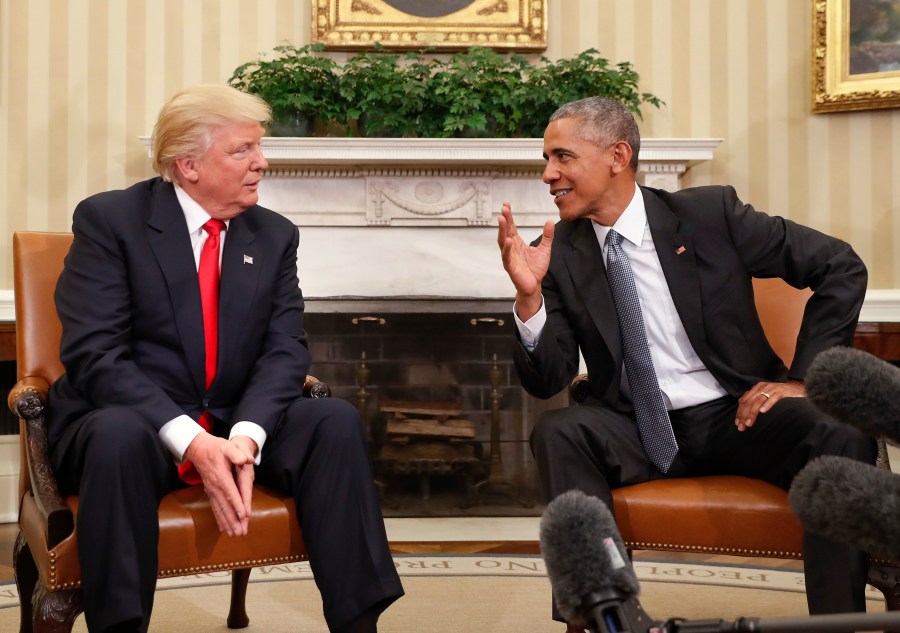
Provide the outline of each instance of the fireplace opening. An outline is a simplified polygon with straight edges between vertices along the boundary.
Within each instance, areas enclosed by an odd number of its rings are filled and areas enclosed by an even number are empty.
[[[520,386],[512,358],[515,326],[509,313],[461,312],[393,312],[375,309],[362,312],[307,312],[305,319],[313,361],[311,373],[329,384],[333,396],[355,404],[363,413],[365,430],[369,438],[375,478],[380,489],[385,516],[517,516],[540,515],[543,506],[528,438],[537,414],[546,407],[566,406],[565,393],[545,402],[529,397]]]

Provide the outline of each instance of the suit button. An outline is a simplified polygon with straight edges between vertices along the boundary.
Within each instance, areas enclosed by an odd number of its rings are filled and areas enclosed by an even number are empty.
[[[208,409],[209,407],[209,400],[204,400],[203,403],[203,407],[204,409]]]

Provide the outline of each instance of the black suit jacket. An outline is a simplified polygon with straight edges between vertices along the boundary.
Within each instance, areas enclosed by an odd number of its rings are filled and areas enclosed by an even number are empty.
[[[680,318],[697,355],[724,388],[736,397],[760,380],[802,379],[816,354],[833,345],[851,345],[867,282],[866,267],[848,244],[785,219],[761,213],[740,201],[732,187],[710,186],[671,192],[642,187],[649,226],[663,271]],[[565,388],[577,372],[579,346],[587,366],[591,395],[622,411],[630,408],[620,394],[622,350],[617,317],[607,281],[601,248],[589,219],[557,222],[549,270],[542,284],[548,321],[536,347],[530,354],[519,343],[515,359],[524,388],[534,396],[548,398]],[[814,292],[807,305],[792,367],[788,370],[769,346],[754,306],[752,277],[779,277],[798,288],[810,287]]]
[[[198,278],[186,222],[172,184],[155,177],[124,190],[102,193],[84,200],[75,210],[73,222],[74,240],[56,289],[56,302],[63,329],[60,354],[66,373],[51,387],[48,432],[52,450],[69,424],[94,408],[124,406],[138,411],[158,428],[183,413],[197,420],[204,408],[230,425],[242,420],[253,421],[273,435],[287,405],[300,396],[310,361],[302,325],[303,301],[297,278],[298,231],[287,218],[256,205],[230,221],[224,245],[220,294],[218,370],[213,384],[205,390],[204,341]]]

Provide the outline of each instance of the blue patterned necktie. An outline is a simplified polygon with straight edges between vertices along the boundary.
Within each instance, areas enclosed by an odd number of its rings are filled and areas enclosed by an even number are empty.
[[[646,455],[664,474],[668,471],[678,450],[678,446],[659,386],[648,344],[633,272],[628,259],[621,246],[622,235],[611,229],[607,236],[607,274],[618,317],[624,355],[624,362],[641,439]]]

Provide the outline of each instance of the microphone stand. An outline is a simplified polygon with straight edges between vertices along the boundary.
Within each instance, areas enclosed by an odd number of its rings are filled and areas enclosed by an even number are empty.
[[[771,618],[743,617],[731,622],[723,620],[702,620],[692,621],[676,618],[668,620],[660,625],[649,628],[647,633],[845,633],[849,631],[900,631],[900,610],[881,613],[849,613],[814,615],[802,617],[777,617]]]

